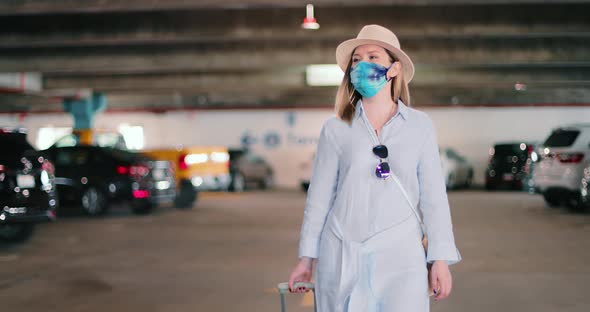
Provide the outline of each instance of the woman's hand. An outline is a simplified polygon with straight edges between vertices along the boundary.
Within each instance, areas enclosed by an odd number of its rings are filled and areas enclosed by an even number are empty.
[[[450,294],[452,290],[452,276],[448,265],[446,261],[442,260],[438,260],[433,263],[429,279],[430,278],[432,286],[435,292],[435,300],[441,300],[447,298]]]
[[[312,273],[314,260],[313,258],[305,257],[301,257],[301,258],[297,265],[292,272],[289,279],[289,285],[290,291],[296,293],[300,293],[307,292],[308,289],[301,287],[297,289],[294,289],[294,283],[299,282],[310,282],[312,277]]]

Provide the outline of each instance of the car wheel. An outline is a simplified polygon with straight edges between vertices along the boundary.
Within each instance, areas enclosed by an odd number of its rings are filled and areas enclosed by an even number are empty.
[[[245,181],[244,177],[241,173],[237,172],[232,175],[232,177],[231,182],[229,190],[232,192],[243,192],[245,189]]]
[[[464,187],[466,188],[470,188],[472,186],[473,182],[473,173],[474,172],[470,171],[466,180]]]
[[[192,208],[197,198],[197,191],[194,187],[190,181],[182,181],[181,184],[180,190],[175,199],[175,207],[181,209],[188,209]]]
[[[273,186],[274,182],[273,176],[270,172],[261,182],[260,185],[261,189],[265,190],[270,188]]]
[[[456,183],[454,174],[449,174],[448,178],[447,179],[447,189],[450,190],[454,189],[456,187]]]
[[[584,204],[580,195],[581,194],[577,194],[572,196],[566,200],[566,204],[567,208],[574,212],[583,212],[586,210],[586,206]]]
[[[134,200],[131,204],[132,212],[137,215],[144,215],[148,214],[155,208],[155,204],[148,200]]]
[[[309,184],[310,186],[309,182],[302,182],[301,185],[301,187],[304,192],[308,192],[309,188]]]
[[[8,224],[0,225],[0,240],[7,242],[11,242],[13,243],[18,242],[22,242],[30,238],[33,232],[34,228],[34,223],[16,223],[14,224]]]
[[[560,207],[561,203],[561,199],[558,197],[557,196],[545,193],[544,192],[543,197],[547,205],[551,208],[556,208]]]
[[[108,200],[105,194],[96,187],[88,187],[84,192],[81,199],[82,207],[85,213],[91,216],[97,216],[102,215],[106,213],[108,209]]]
[[[491,182],[486,182],[485,186],[486,190],[491,191],[498,189],[496,188],[498,187]]]

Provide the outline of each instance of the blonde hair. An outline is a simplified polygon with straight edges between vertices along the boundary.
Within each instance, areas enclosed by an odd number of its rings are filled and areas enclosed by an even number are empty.
[[[356,106],[358,102],[362,97],[359,92],[355,90],[350,79],[350,71],[352,64],[352,56],[346,68],[342,82],[338,89],[335,101],[335,108],[337,116],[350,124],[356,112]],[[402,70],[393,78],[394,80],[391,86],[392,96],[392,100],[397,103],[397,99],[401,98],[405,105],[410,106],[410,96],[409,87],[403,75],[403,67]],[[398,61],[390,50],[384,49],[390,57],[392,63]]]

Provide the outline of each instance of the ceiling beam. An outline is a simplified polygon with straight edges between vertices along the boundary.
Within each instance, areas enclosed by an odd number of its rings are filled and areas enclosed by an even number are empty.
[[[335,88],[295,88],[279,92],[271,92],[264,96],[251,92],[230,92],[211,94],[202,94],[191,92],[164,92],[155,90],[150,93],[123,93],[117,92],[107,93],[108,105],[107,111],[141,111],[164,112],[170,110],[211,109],[237,109],[310,108],[332,109],[334,100]],[[532,105],[555,106],[570,105],[575,106],[590,105],[590,87],[560,86],[553,88],[532,88],[525,91],[517,91],[509,85],[498,85],[475,89],[468,86],[411,87],[412,103],[413,107],[460,106],[472,107],[493,106],[528,106]],[[63,113],[63,106],[60,98],[50,98],[27,95],[0,95],[0,113]]]
[[[130,74],[118,75],[67,75],[45,76],[44,81],[45,90],[58,89],[93,89],[107,92],[116,91],[135,91],[139,92],[155,90],[169,90],[173,91],[190,90],[194,92],[207,93],[239,92],[249,90],[264,94],[270,90],[277,90],[306,87],[304,68],[275,70],[255,72],[237,72],[201,73],[197,72],[189,73]],[[416,79],[411,83],[415,86],[458,86],[463,85],[481,88],[482,86],[521,82],[532,85],[539,84],[566,84],[589,85],[590,79],[590,63],[584,64],[566,64],[550,66],[533,67],[529,66],[467,67],[453,67],[420,65],[416,66]]]
[[[191,71],[206,72],[224,70],[233,70],[237,71],[266,69],[270,66],[277,68],[293,67],[311,64],[326,64],[335,63],[335,49],[340,40],[313,41],[309,42],[295,39],[257,44],[231,43],[214,45],[160,46],[145,48],[111,47],[105,48],[70,49],[36,49],[25,51],[3,51],[0,61],[0,72],[36,71],[46,73],[124,72]],[[415,63],[455,65],[476,64],[534,64],[590,61],[590,40],[571,38],[554,38],[548,39],[514,40],[453,40],[405,41],[404,50],[411,56]]]
[[[175,0],[128,0],[124,1],[112,0],[79,0],[75,1],[63,0],[22,0],[20,1],[9,1],[0,3],[0,15],[28,15],[51,14],[93,14],[109,12],[133,12],[179,10],[212,9],[231,9],[236,10],[264,8],[304,8],[304,3],[297,0],[229,0],[220,1],[216,0],[201,0],[197,1]],[[375,6],[433,6],[480,5],[487,6],[505,4],[544,4],[587,3],[583,0],[416,0],[365,0],[361,1],[355,0],[318,0],[313,2],[317,7],[324,8],[350,6],[354,7]]]
[[[549,33],[588,31],[587,11],[590,7],[590,2],[568,5],[539,4],[528,6],[513,4],[490,6],[470,6],[464,7],[442,6],[437,7],[423,6],[401,8],[393,6],[378,7],[372,6],[352,7],[340,6],[324,10],[318,9],[316,15],[322,27],[316,31],[303,30],[300,26],[304,15],[301,9],[214,10],[215,9],[195,10],[113,13],[86,16],[76,15],[12,16],[3,16],[0,34],[5,41],[18,43],[30,39],[36,40],[43,39],[57,41],[115,39],[125,39],[180,38],[189,41],[191,37],[218,40],[224,37],[235,39],[272,39],[276,37],[290,38],[295,36],[310,37],[345,37],[354,36],[363,25],[371,23],[382,25],[394,30],[400,36],[449,35],[466,35]]]

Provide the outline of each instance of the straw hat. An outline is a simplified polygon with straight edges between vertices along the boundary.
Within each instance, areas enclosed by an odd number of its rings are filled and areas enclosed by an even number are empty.
[[[336,55],[337,63],[344,72],[351,58],[351,55],[355,48],[361,45],[372,44],[380,46],[392,52],[401,63],[402,65],[404,77],[408,83],[412,80],[414,73],[414,66],[411,60],[406,53],[401,50],[399,42],[395,34],[386,28],[378,25],[366,25],[361,30],[355,39],[351,39],[343,42],[336,48]]]

